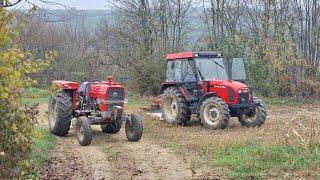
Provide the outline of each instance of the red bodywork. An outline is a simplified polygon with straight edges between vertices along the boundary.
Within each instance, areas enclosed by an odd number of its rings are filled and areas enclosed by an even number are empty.
[[[108,102],[109,104],[113,103],[124,108],[125,92],[123,85],[121,83],[117,83],[113,82],[113,78],[109,76],[106,80],[107,81],[95,82],[90,82],[89,85],[89,97],[93,99],[93,100],[97,100],[101,102],[103,102],[99,104],[99,108],[100,112],[107,111],[108,106]],[[79,83],[75,82],[60,80],[54,80],[56,81],[52,81],[53,88],[54,87],[58,87],[59,89],[64,91],[70,94],[72,98],[73,109],[77,109],[77,103]],[[108,97],[109,91],[116,89],[117,89],[117,91],[122,93],[121,99],[115,100],[109,100]],[[115,101],[119,101],[118,103]]]
[[[250,101],[252,101],[252,99],[251,90],[244,84],[240,82],[231,80],[211,80],[209,81],[199,81],[198,83],[201,93],[203,97],[210,94],[214,94],[213,93],[223,99],[228,105],[237,104],[238,104],[239,101],[238,96],[238,92],[245,93],[249,92],[250,96]],[[193,59],[198,55],[200,54],[205,55],[210,55],[215,54],[213,55],[221,56],[221,54],[213,52],[183,52],[181,53],[169,54],[166,56],[166,60],[169,61],[183,59]],[[172,86],[176,86],[176,82],[164,82],[166,83],[162,83],[162,88],[161,86],[160,94],[162,94],[162,91],[168,87]],[[186,91],[183,86],[179,86],[179,88],[180,92],[184,95],[187,100],[189,101],[188,93]],[[233,91],[233,98],[230,99],[228,96],[228,91],[232,91],[231,90]]]
[[[238,104],[239,101],[238,96],[238,91],[245,92],[250,92],[250,89],[244,84],[240,82],[234,81],[225,81],[217,80],[213,80],[208,82],[209,85],[208,92],[212,92],[216,93],[216,95],[223,99],[227,104]],[[231,89],[234,93],[233,97],[233,101],[230,101],[228,97],[228,89]]]
[[[57,86],[62,89],[67,89],[76,90],[80,87],[79,86],[77,82],[66,81],[62,80],[56,80],[52,81],[52,84]]]
[[[56,81],[52,81],[52,85],[55,89],[57,87],[61,90],[69,91],[67,92],[70,93],[70,94],[72,98],[72,106],[74,110],[76,108],[77,96],[77,91],[79,87],[79,84],[76,82],[67,81],[61,80],[54,80]]]
[[[125,93],[124,88],[121,83],[115,83],[112,81],[105,81],[101,82],[95,82],[90,84],[89,89],[89,96],[93,98],[94,99],[98,99],[104,101],[108,100],[107,99],[107,95],[108,95],[110,90],[115,88],[119,90],[123,93],[123,98],[120,100],[124,101],[125,97]],[[100,111],[107,111],[107,106],[109,106],[105,103],[100,103],[99,106]],[[120,106],[123,108],[123,104],[122,102]]]
[[[183,53],[168,54],[166,57],[167,60],[184,59],[186,59],[193,58],[195,53],[191,52],[181,52]]]

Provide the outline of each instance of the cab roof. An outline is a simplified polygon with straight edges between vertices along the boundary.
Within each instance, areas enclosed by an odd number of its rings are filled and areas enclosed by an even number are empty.
[[[212,51],[210,52],[185,52],[177,53],[167,54],[166,59],[166,60],[170,61],[171,60],[184,59],[188,59],[193,58],[198,56],[211,57],[223,57],[222,53],[218,52],[214,52]]]

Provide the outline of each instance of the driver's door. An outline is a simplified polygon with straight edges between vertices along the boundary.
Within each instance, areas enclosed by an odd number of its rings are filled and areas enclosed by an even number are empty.
[[[182,84],[182,85],[188,93],[189,95],[189,100],[192,101],[196,101],[201,95],[199,86],[196,75],[198,75],[197,74],[194,68],[194,61],[192,60],[183,60],[185,61],[181,61],[180,70],[180,74],[181,78],[179,78],[179,79]]]

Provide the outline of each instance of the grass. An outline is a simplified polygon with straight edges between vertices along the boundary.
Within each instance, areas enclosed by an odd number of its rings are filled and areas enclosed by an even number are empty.
[[[316,142],[312,147],[308,147],[300,146],[299,141],[295,142],[293,147],[286,143],[286,134],[293,129],[297,130],[303,138],[307,141],[307,137],[310,132],[309,127],[312,117],[301,117],[303,127],[297,124],[287,124],[292,118],[297,117],[300,113],[305,114],[303,110],[308,110],[312,112],[316,112],[320,109],[312,104],[293,104],[290,106],[284,106],[280,104],[273,104],[268,108],[269,116],[265,124],[259,128],[249,128],[241,127],[236,118],[232,118],[228,129],[215,131],[204,128],[200,123],[193,121],[192,124],[184,127],[171,125],[165,122],[159,121],[149,116],[144,114],[144,136],[149,138],[167,148],[178,155],[188,159],[193,169],[200,169],[209,166],[212,172],[216,172],[214,168],[223,168],[223,173],[221,177],[225,176],[240,179],[263,178],[287,178],[304,178],[315,179],[320,178],[320,143]],[[315,133],[320,131],[320,121],[316,118]],[[319,117],[314,114],[315,118]],[[295,137],[292,134],[291,138]]]
[[[238,179],[259,178],[299,178],[303,177],[312,178],[319,178],[320,162],[320,145],[318,144],[311,148],[293,147],[286,144],[282,140],[287,130],[285,123],[296,116],[296,112],[300,112],[302,107],[303,109],[313,108],[314,104],[309,106],[303,102],[299,102],[292,99],[274,98],[264,99],[270,106],[268,110],[270,116],[265,125],[260,128],[242,128],[237,121],[232,121],[228,129],[221,131],[214,131],[207,129],[196,123],[190,126],[183,127],[179,126],[174,126],[164,122],[157,121],[140,111],[142,107],[151,105],[152,99],[130,96],[128,102],[125,106],[125,111],[129,113],[138,112],[142,113],[144,126],[144,136],[148,137],[177,154],[188,158],[194,166],[194,168],[201,168],[201,166],[208,166],[212,168],[218,167],[222,167],[226,176]],[[53,147],[54,137],[46,131],[42,129],[37,129],[35,135],[32,154],[30,162],[35,167],[30,177],[35,179],[38,175],[38,171],[46,158],[48,157],[49,149]],[[29,89],[26,94],[23,101],[26,103],[46,103],[49,95],[48,92],[36,89]],[[116,159],[117,151],[110,151],[107,158],[111,161]],[[319,131],[320,123],[316,127],[316,131]],[[293,176],[286,177],[285,174],[289,174]]]
[[[50,133],[47,129],[37,127],[33,130],[32,134],[33,138],[32,151],[29,159],[27,160],[26,160],[28,165],[29,164],[31,168],[30,172],[27,176],[28,179],[37,179],[39,175],[39,173],[46,159],[48,159],[49,155],[49,151],[54,147],[55,140],[55,136]]]
[[[22,103],[25,104],[33,104],[37,103],[42,104],[47,103],[50,95],[50,93],[49,91],[36,88],[30,88],[25,90],[22,96]]]
[[[319,167],[320,163],[318,160],[320,156],[320,152],[315,148],[307,150],[300,148],[292,148],[291,146],[283,145],[277,145],[265,146],[255,143],[257,144],[250,144],[241,146],[237,146],[229,147],[223,149],[210,151],[208,154],[211,163],[225,168],[228,175],[232,177],[239,178],[246,178],[253,177],[258,178],[265,177],[269,177],[273,176],[272,171],[292,171],[311,168],[314,165]]]
[[[285,97],[264,97],[260,95],[255,95],[258,97],[262,99],[263,99],[264,102],[270,105],[293,105],[310,104],[320,104],[320,102],[319,100],[311,99],[303,99],[299,100],[295,98]]]
[[[143,97],[134,96],[130,96],[128,99],[128,103],[126,104],[125,105],[125,111],[128,112],[133,113],[138,111],[142,111],[140,110],[145,106],[146,106],[150,105],[152,100],[151,98]]]

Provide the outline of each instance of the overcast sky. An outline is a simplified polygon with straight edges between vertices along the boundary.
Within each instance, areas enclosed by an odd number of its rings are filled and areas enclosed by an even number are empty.
[[[106,0],[50,0],[50,1],[63,4],[69,7],[75,8],[79,10],[84,9],[108,9],[107,3]],[[63,7],[56,5],[51,4],[43,3],[37,0],[28,0],[31,2],[35,4],[41,8],[52,9],[63,9]],[[27,10],[29,6],[28,3],[23,0],[16,8],[27,8]]]

